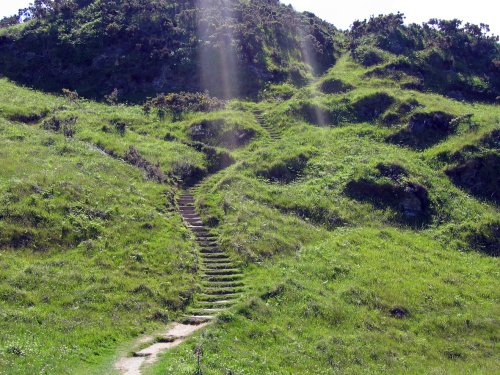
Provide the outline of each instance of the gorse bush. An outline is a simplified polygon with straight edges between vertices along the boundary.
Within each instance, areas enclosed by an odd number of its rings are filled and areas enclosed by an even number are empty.
[[[368,20],[354,22],[348,34],[349,49],[353,57],[365,66],[382,63],[384,54],[390,53],[407,58],[391,63],[385,70],[385,74],[394,74],[394,70],[404,72],[419,78],[422,87],[456,98],[494,101],[500,94],[500,78],[498,63],[500,56],[500,49],[497,36],[488,35],[489,27],[485,25],[464,24],[456,19],[451,21],[432,19],[421,26],[416,24],[404,25],[404,14],[399,13],[372,17]]]
[[[333,65],[339,50],[335,42],[336,28],[309,13],[299,13],[275,0],[238,1],[205,0],[202,7],[197,0],[118,0],[114,1],[94,0],[72,0],[64,1],[38,0],[27,9],[21,11],[22,19],[28,21],[19,32],[4,33],[0,41],[0,67],[3,73],[12,79],[43,89],[58,92],[63,88],[78,91],[82,96],[103,99],[117,88],[121,100],[141,101],[160,92],[202,91],[207,90],[214,96],[256,96],[268,82],[277,83],[296,78],[292,67],[298,64],[301,71],[311,70],[320,73]],[[222,83],[225,79],[236,87],[225,93]],[[6,26],[19,22],[16,18],[1,21]]]
[[[171,114],[174,120],[175,121],[180,120],[182,113],[189,112],[208,112],[224,108],[225,104],[225,101],[211,97],[206,93],[196,93],[182,92],[180,93],[172,93],[165,95],[160,95],[145,102],[143,109],[144,113],[149,114],[154,109],[160,119],[163,119],[167,113]]]
[[[376,47],[368,45],[361,45],[353,51],[353,55],[354,59],[363,65],[367,67],[379,64],[384,61],[384,52],[380,49]]]

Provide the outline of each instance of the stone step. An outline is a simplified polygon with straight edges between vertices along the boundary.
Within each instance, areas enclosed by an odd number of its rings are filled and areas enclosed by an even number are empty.
[[[184,220],[188,225],[197,226],[203,226],[204,222],[200,219],[184,218]]]
[[[241,270],[234,268],[232,269],[215,269],[211,270],[207,269],[203,270],[203,273],[208,276],[227,275],[227,276],[234,275],[241,275]]]
[[[195,211],[192,211],[194,212],[184,213],[182,215],[183,217],[188,218],[200,218],[199,214]]]
[[[197,241],[202,242],[218,242],[218,237],[210,233],[197,232],[199,233],[195,233],[196,239]]]
[[[209,253],[200,254],[202,255],[202,258],[215,259],[225,259],[229,260],[229,258],[225,253],[215,254]]]
[[[225,299],[227,300],[206,301],[198,301],[193,307],[194,309],[201,308],[203,309],[208,308],[213,308],[211,309],[220,308],[226,308],[234,305],[237,301],[238,300]]]
[[[206,274],[201,276],[205,281],[214,282],[227,282],[240,280],[243,276],[242,274],[221,275],[206,275]]]
[[[232,269],[236,268],[235,264],[231,263],[232,262],[220,263],[207,263],[203,262],[202,268],[204,269],[211,270],[221,269],[222,270]]]
[[[182,324],[191,325],[199,325],[210,322],[210,321],[214,319],[214,317],[210,315],[196,315],[192,314],[194,315],[187,315],[182,318],[181,321]]]
[[[196,241],[202,250],[205,250],[209,251],[214,250],[222,251],[218,245],[218,243],[214,241],[209,242],[207,241]]]
[[[200,254],[221,254],[225,255],[225,253],[223,251],[216,247],[212,248],[204,248],[200,250]]]
[[[206,293],[198,295],[198,299],[201,301],[208,301],[213,302],[225,300],[236,300],[240,297],[241,293],[235,293],[215,294],[204,294]]]
[[[214,316],[221,313],[225,311],[227,309],[221,308],[193,308],[191,311],[192,314],[196,316]]]
[[[202,293],[199,295],[216,296],[225,295],[240,294],[244,292],[244,289],[240,287],[230,287],[226,288],[218,287],[204,287]]]
[[[232,288],[242,288],[245,284],[241,281],[209,281],[206,281],[202,282],[203,293],[207,293],[217,289],[220,290],[224,290]]]

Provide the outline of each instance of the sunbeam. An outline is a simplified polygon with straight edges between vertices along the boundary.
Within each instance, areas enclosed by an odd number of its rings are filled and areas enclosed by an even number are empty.
[[[316,79],[315,76],[318,69],[319,64],[314,55],[313,51],[315,39],[307,31],[307,25],[299,24],[296,28],[296,32],[300,40],[300,46],[302,61],[310,71],[310,75],[308,77],[309,84],[314,83]],[[326,125],[327,121],[325,114],[318,108],[320,107],[313,106],[314,110],[314,115],[316,119],[316,123],[320,125]]]
[[[226,99],[236,97],[240,94],[239,85],[239,71],[237,62],[236,47],[230,20],[233,16],[230,0],[197,0],[198,16],[198,37],[200,41],[199,54],[199,61],[198,68],[200,73],[202,89],[208,91],[211,95]]]

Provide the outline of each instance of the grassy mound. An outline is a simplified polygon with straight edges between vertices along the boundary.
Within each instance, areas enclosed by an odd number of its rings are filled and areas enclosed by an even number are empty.
[[[104,155],[84,142],[68,139],[62,135],[29,126],[11,123],[0,117],[0,141],[3,146],[0,155],[0,236],[0,308],[2,318],[0,324],[0,367],[9,374],[40,373],[60,374],[74,372],[76,363],[95,363],[112,354],[117,343],[129,340],[140,332],[154,329],[173,319],[188,302],[195,289],[195,258],[179,217],[171,213],[172,206],[165,199],[173,192],[165,186],[146,181],[140,170]]]
[[[224,118],[208,119],[196,121],[190,125],[188,132],[191,139],[195,141],[204,143],[210,146],[222,147],[230,149],[234,149],[243,147],[250,143],[257,133],[255,129],[251,127],[246,127],[240,123],[236,122],[227,122]]]

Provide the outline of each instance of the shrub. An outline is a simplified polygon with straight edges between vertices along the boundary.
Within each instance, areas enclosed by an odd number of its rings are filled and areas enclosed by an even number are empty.
[[[117,88],[115,88],[109,95],[105,95],[104,97],[106,102],[111,105],[114,105],[118,103],[119,96],[119,92]]]
[[[126,132],[126,127],[128,126],[124,122],[116,120],[110,120],[110,124],[113,125],[120,136],[124,136]]]
[[[248,144],[255,135],[255,129],[244,128],[239,124],[229,124],[223,119],[217,119],[213,120],[203,120],[196,122],[189,127],[189,137],[195,141],[204,143],[213,146],[219,146],[231,149],[242,147]]]
[[[72,91],[68,89],[62,88],[63,96],[72,102],[76,102],[79,98],[79,94],[75,91]]]
[[[146,114],[149,114],[152,108],[156,109],[158,117],[161,119],[165,118],[166,113],[170,113],[175,121],[179,120],[183,112],[208,112],[224,108],[226,102],[210,96],[206,93],[194,93],[183,92],[179,93],[172,93],[165,95],[160,95],[153,99],[148,100],[143,106],[143,109]]]
[[[358,62],[367,67],[380,64],[384,61],[384,52],[380,49],[376,47],[367,45],[362,45],[354,50],[353,55],[354,59]]]
[[[55,116],[43,122],[42,126],[44,129],[49,130],[54,132],[58,132],[62,131],[65,136],[70,138],[74,136],[75,132],[75,125],[78,118],[79,117],[73,116],[62,119],[55,117]]]

